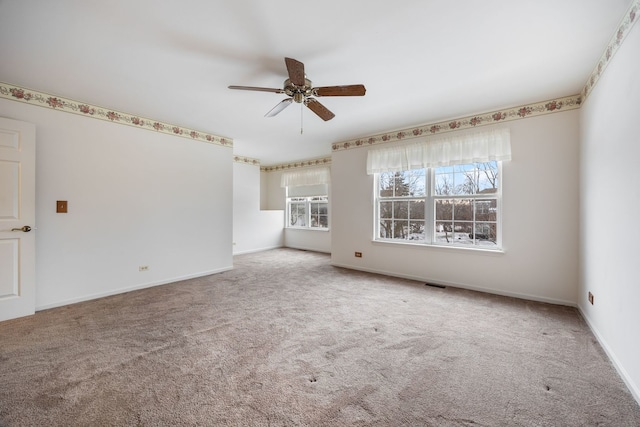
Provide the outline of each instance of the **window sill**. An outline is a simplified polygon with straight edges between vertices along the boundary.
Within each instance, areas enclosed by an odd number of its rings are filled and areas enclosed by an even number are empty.
[[[307,231],[318,232],[328,232],[331,230],[328,228],[316,228],[298,227],[285,227],[285,230]]]
[[[504,248],[497,248],[493,249],[478,247],[470,247],[458,245],[444,245],[421,243],[414,243],[401,241],[381,240],[371,240],[374,245],[388,246],[386,245],[401,246],[408,248],[424,248],[428,250],[449,251],[464,253],[493,256],[500,256],[505,254]]]

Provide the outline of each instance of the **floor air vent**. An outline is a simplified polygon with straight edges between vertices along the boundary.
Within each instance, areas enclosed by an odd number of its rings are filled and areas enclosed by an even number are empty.
[[[443,289],[447,288],[446,287],[446,286],[438,284],[432,283],[425,283],[425,286],[433,287]]]

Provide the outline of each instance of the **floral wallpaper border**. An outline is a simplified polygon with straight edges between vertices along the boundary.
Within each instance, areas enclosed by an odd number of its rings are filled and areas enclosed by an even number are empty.
[[[640,0],[634,0],[631,4],[618,28],[590,76],[581,93],[583,101],[586,100],[616,52],[640,16]]]
[[[287,164],[261,167],[261,172],[270,172],[286,170],[307,167],[311,167],[331,164],[331,158],[330,157],[326,158],[313,159],[297,162]]]
[[[237,163],[242,163],[259,166],[260,164],[260,160],[244,156],[242,156],[234,155],[233,161]]]
[[[570,96],[528,105],[504,109],[472,116],[423,125],[417,127],[394,131],[332,144],[332,151],[336,151],[397,141],[431,135],[466,129],[508,121],[517,120],[540,115],[575,109],[579,108],[582,102],[581,95]]]
[[[233,139],[215,135],[142,117],[72,100],[67,98],[59,97],[9,84],[0,82],[0,98],[17,101],[52,109],[85,116],[97,119],[136,127],[152,131],[159,132],[228,147],[233,147]]]

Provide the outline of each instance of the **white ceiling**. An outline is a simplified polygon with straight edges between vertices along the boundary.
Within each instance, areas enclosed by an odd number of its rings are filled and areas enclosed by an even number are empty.
[[[329,156],[332,143],[393,130],[580,93],[632,0],[405,0],[392,2],[379,0],[326,0],[319,2],[296,0],[194,0],[172,1],[0,0],[0,81],[234,139],[234,153],[259,159],[264,166]],[[281,94],[228,90],[228,84],[281,88],[286,76],[285,55],[301,61],[315,86],[325,86],[362,83],[368,89],[365,97],[325,97],[318,99],[337,116],[327,123],[295,103],[274,118],[263,116],[286,96]]]

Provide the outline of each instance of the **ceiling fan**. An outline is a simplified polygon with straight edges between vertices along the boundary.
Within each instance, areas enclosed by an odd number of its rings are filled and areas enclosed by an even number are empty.
[[[284,81],[283,89],[243,86],[228,86],[229,89],[233,89],[281,93],[290,96],[279,103],[275,107],[265,114],[265,117],[272,117],[278,114],[293,102],[304,104],[308,108],[325,121],[331,120],[335,115],[314,97],[331,96],[364,96],[366,91],[363,84],[335,86],[313,87],[311,81],[306,77],[303,63],[291,58],[285,58],[285,62],[287,69],[289,78]]]

